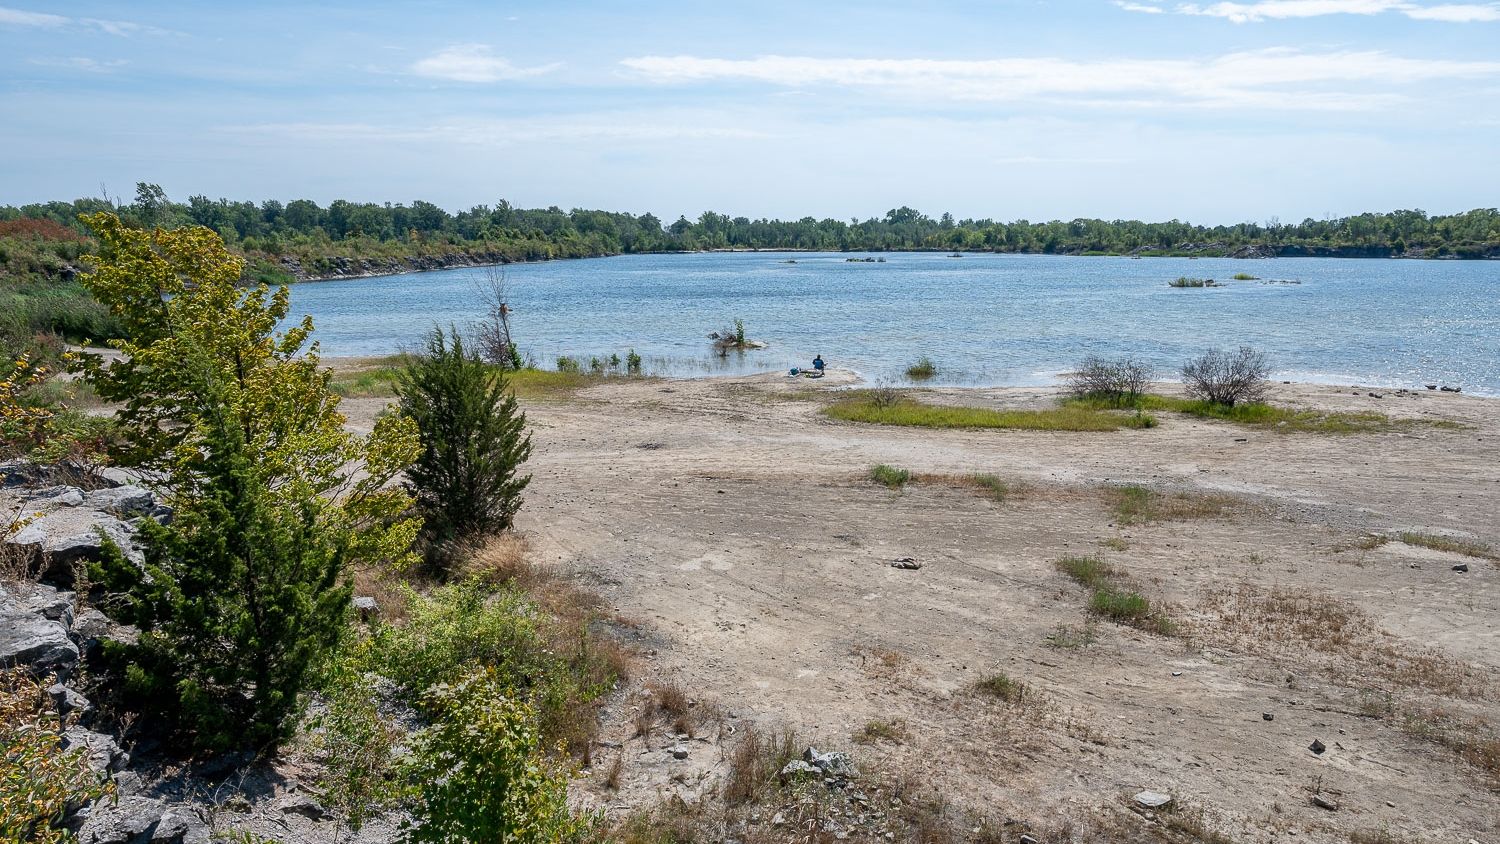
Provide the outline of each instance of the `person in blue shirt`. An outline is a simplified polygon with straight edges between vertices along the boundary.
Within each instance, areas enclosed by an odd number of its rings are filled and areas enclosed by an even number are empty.
[[[813,359],[813,367],[816,372],[821,374],[824,370],[825,364],[820,354]]]

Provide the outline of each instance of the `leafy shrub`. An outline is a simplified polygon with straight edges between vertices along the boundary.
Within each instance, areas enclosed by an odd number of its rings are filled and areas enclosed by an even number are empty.
[[[567,805],[567,772],[556,769],[541,753],[542,739],[532,707],[507,692],[507,684],[492,671],[477,670],[452,683],[433,686],[424,697],[424,708],[434,716],[434,723],[415,736],[407,776],[414,785],[412,795],[412,820],[406,840],[415,844],[485,841],[545,844],[582,840],[592,825],[590,817],[573,817]]]
[[[48,713],[48,698],[39,683],[21,671],[0,675],[0,766],[0,841],[31,842],[54,844],[73,840],[61,826],[69,811],[107,794],[113,786],[90,769],[82,749],[60,752],[56,719]]]
[[[1256,403],[1264,401],[1269,392],[1268,376],[1270,368],[1265,354],[1248,346],[1241,346],[1234,353],[1214,348],[1183,366],[1181,372],[1185,387],[1189,395],[1212,403],[1228,406],[1244,403]]]
[[[577,373],[581,371],[581,365],[578,359],[570,356],[559,356],[556,360],[556,369],[558,372],[571,373]]]
[[[633,348],[628,351],[626,358],[626,370],[628,374],[640,374],[642,367],[642,358]]]
[[[535,706],[545,735],[579,744],[592,727],[591,705],[614,686],[617,674],[608,654],[595,649],[588,640],[586,623],[576,628],[555,622],[524,594],[509,588],[493,595],[478,582],[446,585],[423,596],[406,587],[406,624],[382,627],[351,656],[359,670],[375,672],[392,680],[408,703],[418,703],[430,689],[457,673],[478,669],[491,670],[506,688]]]
[[[1147,363],[1130,355],[1110,360],[1093,354],[1081,361],[1076,371],[1069,375],[1066,382],[1066,389],[1069,395],[1079,399],[1090,398],[1101,399],[1116,407],[1130,406],[1144,394],[1154,375],[1154,369]]]

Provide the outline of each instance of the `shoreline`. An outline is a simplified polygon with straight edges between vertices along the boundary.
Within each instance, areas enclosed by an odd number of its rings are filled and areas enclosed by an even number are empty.
[[[644,377],[663,381],[725,383],[741,382],[795,385],[844,389],[859,389],[873,387],[878,383],[857,370],[829,367],[829,377],[822,379],[807,379],[789,376],[784,369],[769,369],[743,373],[710,373],[695,375],[656,375],[647,373]],[[1369,392],[1381,393],[1377,401],[1402,390],[1419,398],[1430,394],[1434,397],[1471,398],[1493,401],[1500,400],[1500,394],[1462,388],[1458,391],[1428,390],[1425,384],[1406,386],[1340,381],[1321,381],[1274,377],[1269,379],[1274,387],[1349,391],[1370,399]],[[937,382],[918,383],[902,382],[895,387],[904,390],[965,394],[978,394],[989,391],[1003,391],[1057,394],[1063,390],[1062,383],[966,383],[960,384]],[[401,353],[393,353],[386,355],[360,355],[322,356],[319,363],[336,371],[357,370],[379,366]],[[1178,380],[1157,380],[1152,383],[1152,392],[1164,392],[1181,386]],[[627,380],[634,376],[616,375],[599,376],[599,384],[606,384],[615,379]]]

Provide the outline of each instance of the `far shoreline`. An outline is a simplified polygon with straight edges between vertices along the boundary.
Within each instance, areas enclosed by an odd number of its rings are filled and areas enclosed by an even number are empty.
[[[513,264],[538,264],[562,261],[579,261],[642,256],[730,254],[868,255],[937,254],[957,254],[963,257],[1012,256],[1052,258],[1072,258],[1181,259],[1185,260],[1216,259],[1255,261],[1288,258],[1420,261],[1500,261],[1500,255],[1466,257],[1458,255],[1429,256],[1425,255],[1325,254],[1278,255],[1270,254],[1238,255],[1225,254],[1081,253],[1065,253],[1030,251],[960,250],[937,248],[911,248],[896,250],[829,250],[795,247],[781,248],[726,247],[710,249],[625,252],[599,255],[462,263],[456,262],[445,266],[413,267],[343,274],[294,277],[289,285],[339,281],[351,281],[456,270],[504,267]],[[408,258],[383,260],[444,260],[461,256],[467,257],[467,253],[454,253],[447,256],[412,256]]]

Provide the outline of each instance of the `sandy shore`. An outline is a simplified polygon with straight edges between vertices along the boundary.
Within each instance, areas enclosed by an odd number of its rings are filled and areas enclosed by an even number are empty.
[[[860,756],[889,770],[911,770],[963,807],[1031,819],[1117,810],[1140,788],[1168,792],[1237,841],[1348,841],[1351,832],[1388,827],[1400,841],[1495,841],[1500,835],[1500,787],[1458,754],[1402,727],[1437,710],[1481,724],[1500,724],[1500,572],[1491,560],[1365,537],[1417,531],[1500,545],[1500,401],[1434,392],[1376,398],[1350,387],[1277,385],[1275,402],[1328,410],[1374,410],[1400,419],[1459,422],[1460,429],[1422,424],[1360,435],[1291,434],[1165,413],[1158,428],[1101,433],[919,430],[837,423],[819,414],[819,393],[850,377],[836,373],[823,386],[775,375],[682,381],[618,380],[561,400],[527,404],[534,430],[533,483],[519,522],[540,562],[573,571],[634,622],[656,672],[725,707],[732,721],[789,727],[823,744],[845,747],[869,721],[902,722],[906,739],[862,746]],[[1098,555],[1143,593],[1169,607],[1180,635],[1161,636],[1087,617],[1087,592],[1055,570],[1053,562],[1067,555]],[[616,711],[628,786],[603,804],[618,812],[672,789],[692,796],[723,763],[719,753],[696,752],[691,764],[706,777],[668,779],[669,761],[629,743],[625,703]],[[1123,482],[1227,502],[1223,514],[1122,526],[1111,509],[1110,488]],[[1001,503],[941,478],[894,492],[865,479],[878,462],[938,477],[991,472],[1019,489]],[[1003,406],[1045,406],[1052,389],[925,390],[924,400]],[[998,671],[1028,684],[1029,703],[1009,707],[971,691],[973,683]],[[385,403],[369,399],[345,402],[357,426]],[[1312,806],[1314,791],[1338,802],[1337,812]],[[891,567],[899,556],[923,563],[916,572]]]

